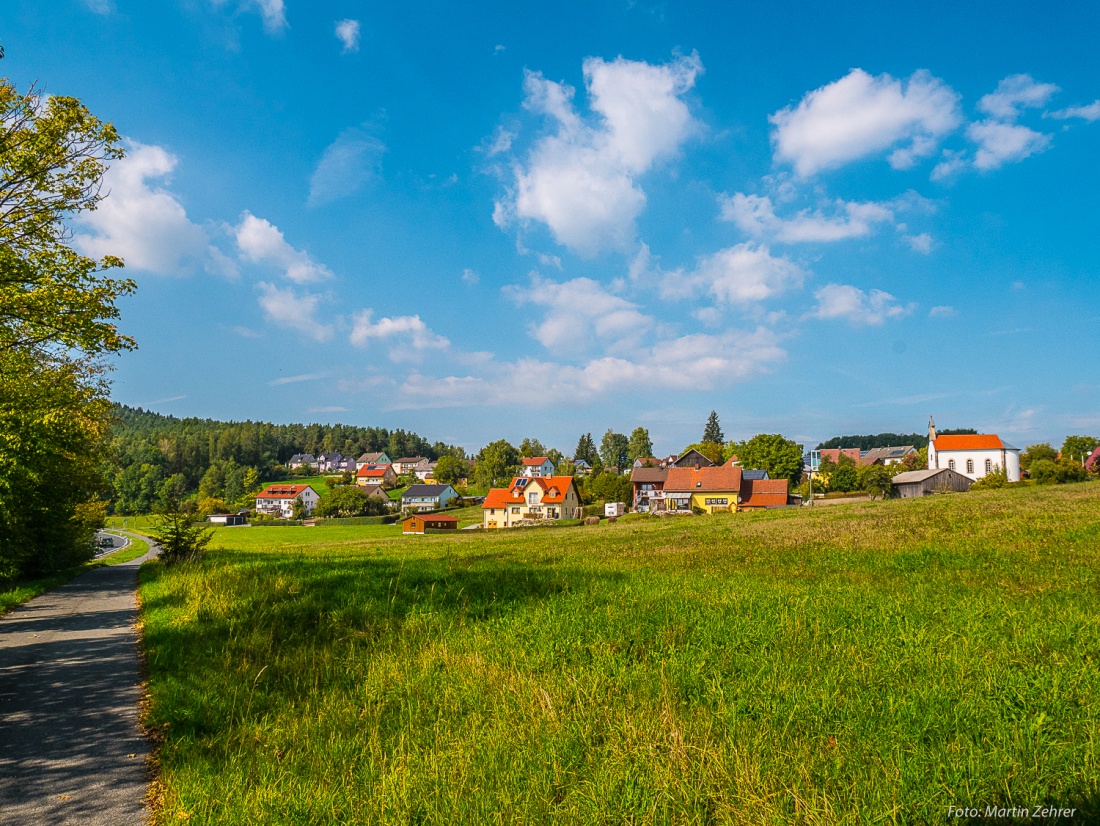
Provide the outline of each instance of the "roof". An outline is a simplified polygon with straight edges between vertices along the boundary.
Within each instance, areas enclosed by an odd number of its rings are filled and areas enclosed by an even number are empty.
[[[911,452],[915,452],[915,447],[911,445],[904,446],[890,446],[873,448],[862,452],[862,458],[865,463],[873,463],[876,461],[894,458],[901,459]]]
[[[379,458],[386,455],[384,451],[382,452],[371,452],[365,453],[356,461],[371,464],[376,463]]]
[[[540,466],[548,461],[548,457],[543,456],[541,457],[533,457],[523,458],[522,462],[525,466],[534,467]]]
[[[665,482],[669,472],[669,468],[651,467],[640,467],[633,470],[630,477],[632,483],[646,483]]]
[[[366,465],[356,472],[356,478],[371,478],[384,477],[386,473],[391,471],[391,466],[387,465]]]
[[[419,456],[417,457],[404,457],[396,460],[395,464],[417,464],[428,461],[427,457]]]
[[[544,476],[542,477],[515,477],[508,488],[494,488],[490,490],[483,504],[483,508],[500,508],[512,504],[519,505],[525,502],[524,493],[532,487],[536,486],[541,487],[544,492],[541,500],[541,504],[554,504],[563,502],[570,488],[574,483],[573,476]]]
[[[755,479],[747,480],[747,484],[742,488],[742,500],[740,504],[745,507],[780,507],[788,504],[788,479]]]
[[[681,463],[699,466],[711,466],[715,464],[711,460],[696,449],[692,448],[684,453],[672,462],[679,467]]]
[[[951,472],[948,468],[940,468],[938,469],[928,469],[909,471],[900,473],[894,476],[892,480],[894,485],[918,483],[925,481],[927,479],[942,473]]]
[[[972,450],[986,450],[1015,449],[1006,444],[995,434],[974,434],[970,435],[939,435],[932,443],[935,447],[936,452]]]
[[[719,492],[740,492],[742,476],[742,468],[724,465],[698,468],[669,468],[664,487],[665,492],[673,491],[692,492],[696,491]]]
[[[438,523],[449,523],[458,521],[455,516],[447,514],[414,514],[401,521],[406,522],[412,519],[418,519],[427,523],[431,522]]]
[[[420,496],[437,497],[448,489],[452,489],[450,485],[438,484],[415,484],[408,487],[402,494],[402,499]]]
[[[768,472],[766,470],[754,469],[743,469],[742,473],[743,479],[747,481],[766,480],[770,479]]]
[[[307,489],[312,489],[310,485],[306,484],[287,485],[283,484],[269,485],[264,491],[257,495],[257,498],[274,499],[291,499],[295,498]]]

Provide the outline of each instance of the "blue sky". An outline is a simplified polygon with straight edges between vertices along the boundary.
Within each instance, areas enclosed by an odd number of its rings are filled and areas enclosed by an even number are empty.
[[[647,426],[661,455],[698,439],[710,409],[717,409],[728,438],[776,431],[808,444],[842,433],[923,431],[931,412],[939,424],[994,432],[1019,445],[1100,431],[1100,300],[1096,240],[1100,214],[1100,8],[1094,4],[843,4],[584,2],[551,5],[323,2],[292,0],[8,1],[0,13],[3,73],[24,89],[35,79],[50,93],[75,95],[124,134],[129,155],[109,172],[110,196],[96,213],[74,222],[74,242],[88,254],[120,254],[140,289],[122,304],[123,325],[141,347],[117,360],[113,398],[173,415],[401,426],[475,450],[492,439],[534,436],[569,453],[582,433]]]

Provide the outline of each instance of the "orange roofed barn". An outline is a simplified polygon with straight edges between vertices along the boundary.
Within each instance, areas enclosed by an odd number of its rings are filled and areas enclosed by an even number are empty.
[[[527,477],[522,476],[514,478],[508,488],[492,488],[483,502],[483,528],[503,528],[544,520],[580,518],[583,510],[572,476],[545,476]]]

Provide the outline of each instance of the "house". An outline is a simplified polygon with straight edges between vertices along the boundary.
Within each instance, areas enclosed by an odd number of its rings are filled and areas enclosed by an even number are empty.
[[[659,500],[663,500],[663,489],[669,470],[662,467],[640,467],[634,469],[631,474],[631,480],[633,487],[633,509],[638,512],[649,512]]]
[[[912,445],[906,446],[894,446],[873,448],[861,452],[860,464],[866,465],[879,464],[886,466],[899,464],[909,456],[918,454],[918,450]]]
[[[1084,464],[1086,471],[1093,472],[1097,467],[1098,463],[1100,463],[1100,446],[1097,446],[1093,451],[1086,459]]]
[[[605,505],[605,517],[618,517],[624,515],[626,512],[626,504],[621,502],[607,502]]]
[[[247,524],[247,511],[243,511],[235,514],[210,514],[207,518],[211,524],[219,524],[227,526],[239,526]]]
[[[269,486],[256,497],[256,512],[287,519],[293,517],[295,502],[300,500],[303,504],[307,515],[311,514],[315,508],[320,497],[310,485],[302,484],[274,484]]]
[[[421,482],[425,482],[434,477],[434,471],[438,464],[438,461],[432,461],[424,465],[415,467],[413,471],[416,478]]]
[[[367,465],[356,471],[355,480],[356,485],[367,488],[377,487],[383,489],[391,489],[397,485],[397,477],[391,465]]]
[[[505,528],[534,521],[580,518],[584,511],[573,478],[569,476],[529,477],[514,477],[510,487],[491,489],[483,502],[483,528]]]
[[[705,467],[711,467],[716,464],[696,449],[690,449],[670,463],[670,467],[681,468],[685,468],[692,467],[696,468]]]
[[[771,480],[768,471],[756,469],[742,469],[742,478],[746,481]]]
[[[445,514],[413,514],[402,521],[402,533],[422,535],[429,530],[457,530],[458,520],[453,515]]]
[[[458,498],[458,494],[451,485],[431,484],[415,484],[409,486],[401,495],[401,506],[403,510],[416,511],[428,511],[441,509],[447,506],[450,501]]]
[[[742,485],[742,468],[733,466],[710,466],[669,468],[663,488],[663,511],[673,513],[691,513],[694,507],[709,513],[736,511]]]
[[[317,468],[318,464],[316,457],[311,454],[306,453],[304,454],[294,454],[289,460],[287,464],[288,468],[292,469],[304,465],[309,465],[310,467]]]
[[[406,457],[400,458],[393,462],[394,469],[398,476],[413,473],[417,467],[425,467],[429,464],[429,459],[425,457],[420,456],[416,457]]]
[[[554,468],[553,464],[548,457],[531,457],[522,459],[523,469],[523,476],[528,478],[541,477],[549,477],[554,475]]]
[[[634,460],[632,467],[634,469],[645,467],[654,468],[661,466],[661,460],[654,457],[639,457]]]
[[[788,479],[769,479],[764,471],[747,471],[742,474],[742,483],[737,510],[754,510],[786,507],[789,503]],[[764,478],[755,477],[749,479],[749,473],[757,474],[764,473]]]
[[[951,469],[975,481],[999,469],[1004,471],[1009,482],[1020,482],[1020,450],[1005,443],[996,434],[948,435],[937,436],[934,423],[929,424],[928,469]]]
[[[862,452],[860,448],[831,448],[829,449],[820,449],[818,452],[821,460],[828,458],[835,464],[839,465],[841,456],[846,456],[852,460],[856,466],[861,465],[862,457]]]
[[[385,465],[393,464],[385,452],[367,452],[360,456],[355,463],[355,471],[367,465]]]
[[[391,508],[395,508],[397,505],[390,497],[383,487],[378,485],[364,487],[368,499],[376,499],[382,502]]]
[[[591,475],[592,471],[591,465],[585,460],[581,459],[574,462],[576,474],[578,475],[585,476]]]
[[[903,472],[893,477],[893,485],[891,496],[897,498],[915,498],[938,493],[959,492],[968,490],[973,481],[969,478],[948,468],[940,468]]]

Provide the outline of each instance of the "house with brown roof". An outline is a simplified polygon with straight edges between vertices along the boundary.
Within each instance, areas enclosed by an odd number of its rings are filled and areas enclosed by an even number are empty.
[[[402,521],[402,533],[423,535],[430,530],[457,530],[458,520],[453,515],[445,514],[412,514]]]
[[[523,476],[530,478],[539,477],[549,477],[554,475],[554,468],[553,464],[548,457],[542,456],[538,457],[528,457],[522,459],[523,471]]]
[[[786,507],[789,503],[788,479],[769,479],[747,478],[743,475],[740,499],[737,510],[754,510]]]
[[[1020,481],[1020,450],[1004,442],[996,434],[937,435],[934,424],[929,424],[928,469],[948,468],[975,481],[997,470],[1003,470],[1010,482]]]
[[[671,462],[670,466],[678,468],[682,468],[693,467],[697,468],[714,466],[715,463],[696,449],[692,448],[681,455]]]
[[[367,465],[387,465],[392,464],[391,460],[383,450],[382,452],[367,452],[361,455],[356,461],[356,471]]]
[[[295,502],[300,500],[303,504],[307,515],[312,513],[319,501],[319,494],[308,484],[274,484],[269,486],[257,495],[255,508],[257,512],[272,516],[289,519],[293,516]]]
[[[490,490],[483,503],[483,528],[504,528],[546,520],[580,518],[584,510],[572,476],[530,477],[520,476],[514,478],[508,488],[495,488]]]
[[[659,501],[663,500],[663,492],[669,469],[664,467],[646,467],[635,467],[631,474],[631,480],[633,488],[633,497],[632,508],[638,512],[650,512]]]
[[[412,473],[419,467],[426,467],[430,460],[426,457],[419,456],[417,457],[402,457],[393,462],[394,470],[398,476]]]
[[[657,512],[676,513],[690,513],[697,510],[707,513],[730,512],[788,506],[789,500],[788,479],[775,480],[763,478],[757,473],[746,474],[741,467],[727,464],[722,466],[677,468],[668,469],[660,498],[651,497],[651,509]]]

